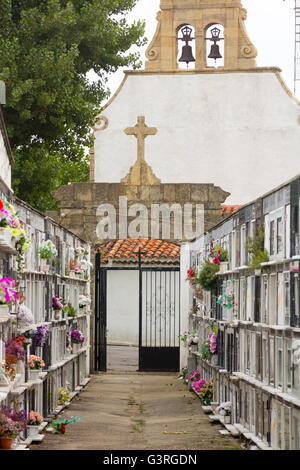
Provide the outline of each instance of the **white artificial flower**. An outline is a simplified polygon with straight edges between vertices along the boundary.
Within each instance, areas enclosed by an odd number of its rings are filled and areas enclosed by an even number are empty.
[[[220,415],[224,416],[231,413],[231,410],[232,404],[229,400],[228,402],[224,402],[219,405],[216,409],[216,411],[218,411]]]
[[[34,318],[32,313],[30,309],[23,304],[19,304],[18,307],[18,322],[23,325],[30,325],[34,323]]]
[[[83,307],[91,304],[91,300],[89,296],[84,294],[79,296],[79,307],[81,308]]]

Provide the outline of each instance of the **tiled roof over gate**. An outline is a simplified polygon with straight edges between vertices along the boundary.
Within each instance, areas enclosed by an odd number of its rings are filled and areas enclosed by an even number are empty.
[[[145,238],[134,239],[128,238],[109,242],[99,248],[103,254],[101,260],[101,264],[106,264],[110,261],[123,264],[134,263],[138,263],[138,254],[140,247],[144,253],[142,256],[143,263],[156,264],[166,264],[179,265],[180,259],[180,246],[173,243],[161,240]]]
[[[220,215],[225,216],[235,213],[241,206],[242,205],[231,205],[221,204],[222,208],[220,212]]]

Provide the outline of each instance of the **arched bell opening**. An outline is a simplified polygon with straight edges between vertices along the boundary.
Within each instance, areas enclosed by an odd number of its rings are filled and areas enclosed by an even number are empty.
[[[224,31],[224,27],[220,24],[210,24],[206,29],[206,66],[215,68],[224,67],[225,46]]]
[[[177,60],[178,68],[182,69],[189,70],[195,69],[196,51],[195,34],[195,28],[190,25],[186,24],[180,26],[177,31],[178,52],[177,56]]]

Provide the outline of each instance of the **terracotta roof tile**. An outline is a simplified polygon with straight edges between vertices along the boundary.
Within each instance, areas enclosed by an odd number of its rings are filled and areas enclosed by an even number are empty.
[[[107,264],[109,260],[118,260],[118,263],[137,263],[138,259],[138,254],[140,247],[145,253],[141,255],[144,262],[156,264],[158,262],[162,264],[179,264],[180,254],[180,246],[170,242],[145,238],[133,239],[129,238],[106,243],[99,248],[103,254],[101,261],[102,264]]]
[[[224,216],[232,214],[236,212],[242,206],[240,205],[228,205],[222,204],[222,208],[220,212],[220,215]]]

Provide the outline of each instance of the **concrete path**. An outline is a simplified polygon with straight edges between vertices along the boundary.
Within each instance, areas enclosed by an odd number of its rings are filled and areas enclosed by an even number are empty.
[[[108,372],[113,371],[127,371],[134,372],[138,370],[139,356],[139,347],[129,346],[107,345],[107,368]]]
[[[32,446],[32,450],[213,450],[235,449],[239,447],[239,441],[229,436],[221,436],[218,430],[225,429],[220,425],[213,425],[202,411],[199,400],[193,393],[188,391],[187,386],[173,374],[153,374],[113,371],[109,373],[93,375],[90,383],[72,402],[71,406],[61,415],[66,417],[75,416],[83,416],[82,421],[67,426],[67,431],[65,435],[59,435],[47,434],[43,442],[37,445]]]

